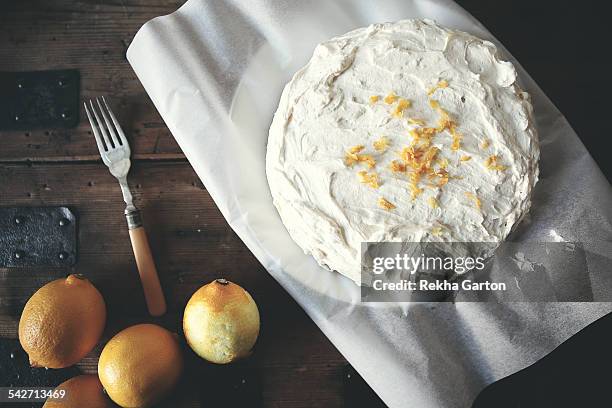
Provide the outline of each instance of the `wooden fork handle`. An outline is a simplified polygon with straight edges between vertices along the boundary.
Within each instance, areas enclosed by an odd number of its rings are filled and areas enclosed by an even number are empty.
[[[128,219],[129,233],[132,246],[144,293],[149,313],[153,316],[160,316],[166,313],[166,303],[150,248],[146,232],[140,220],[139,210],[135,209],[125,213]]]

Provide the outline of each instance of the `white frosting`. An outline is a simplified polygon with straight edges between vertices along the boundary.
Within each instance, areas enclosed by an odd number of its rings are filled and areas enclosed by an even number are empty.
[[[284,90],[270,129],[266,161],[267,175],[275,206],[294,241],[322,265],[360,282],[360,242],[399,241],[498,242],[504,240],[529,209],[531,192],[537,180],[539,151],[529,96],[516,85],[516,71],[511,63],[499,59],[495,45],[466,33],[444,28],[429,20],[406,20],[393,23],[377,24],[351,32],[318,45],[310,62],[295,74]],[[463,137],[458,151],[451,150],[452,138],[446,130],[432,138],[433,145],[441,148],[438,157],[447,158],[450,181],[440,188],[423,187],[423,193],[412,200],[407,175],[394,173],[389,169],[390,161],[399,159],[397,152],[410,144],[409,130],[415,126],[408,123],[407,118],[420,118],[434,128],[440,116],[430,105],[430,99],[435,99],[457,125],[457,130]],[[346,151],[357,144],[366,146],[363,152],[373,156],[377,165],[370,170],[362,162],[349,167],[345,162]],[[412,104],[400,119],[391,115],[393,107],[381,100],[392,91]],[[355,173],[361,170],[377,172],[381,184],[378,190],[359,182]],[[390,147],[382,153],[373,150],[372,143],[384,135],[390,140]],[[506,168],[502,171],[486,168],[486,159],[495,154]],[[385,210],[376,203],[381,196],[394,204],[396,209]],[[429,96],[427,92],[442,80],[449,82],[447,88],[438,88]],[[481,202],[480,210],[466,194],[473,193]],[[429,204],[429,197],[435,197],[440,207],[434,208]],[[371,103],[372,95],[380,95],[381,102]],[[489,147],[483,147],[484,139],[489,140]],[[458,159],[470,155],[469,162]]]

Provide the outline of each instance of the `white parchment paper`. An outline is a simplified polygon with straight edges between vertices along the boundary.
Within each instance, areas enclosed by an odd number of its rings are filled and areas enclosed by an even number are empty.
[[[273,206],[265,175],[265,155],[268,131],[282,88],[294,72],[307,62],[318,42],[368,24],[410,18],[426,18],[492,40],[519,69],[522,87],[532,95],[542,146],[541,179],[536,188],[532,213],[519,232],[516,240],[581,241],[588,253],[590,287],[594,301],[612,299],[612,276],[606,263],[612,240],[612,189],[568,123],[530,77],[481,24],[452,1],[444,0],[191,0],[175,13],[149,21],[137,34],[128,51],[128,59],[179,144],[230,225],[269,272],[295,298],[326,335],[390,407],[468,407],[478,392],[487,384],[535,362],[592,321],[612,311],[612,303],[453,303],[396,305],[359,303],[360,290],[345,277],[323,270],[291,240]]]

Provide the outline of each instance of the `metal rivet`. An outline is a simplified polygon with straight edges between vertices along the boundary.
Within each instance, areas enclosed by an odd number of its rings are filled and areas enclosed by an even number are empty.
[[[71,118],[72,117],[71,113],[68,109],[64,109],[60,115],[62,119],[66,120]]]
[[[20,90],[21,89],[23,88],[23,85],[20,83],[18,83],[17,86]]]
[[[14,118],[15,121],[19,121],[20,119],[20,118],[17,114]]]
[[[21,224],[25,221],[24,220],[21,216],[16,216],[14,219],[14,223],[17,224]]]
[[[10,354],[10,358],[13,359],[15,358],[15,355],[12,351]]]
[[[63,260],[67,259],[68,255],[67,253],[62,251],[58,254],[58,258],[61,260]]]
[[[60,220],[59,223],[60,226],[65,226],[70,224],[70,220],[69,220],[65,218],[64,218]]]
[[[64,84],[63,80],[59,80],[58,83],[59,86],[64,86]]]
[[[24,251],[18,250],[14,252],[14,256],[16,259],[20,259],[24,257],[25,255]]]

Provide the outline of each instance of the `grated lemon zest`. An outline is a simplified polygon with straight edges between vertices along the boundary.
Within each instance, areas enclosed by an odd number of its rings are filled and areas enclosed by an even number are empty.
[[[378,206],[386,210],[392,210],[396,208],[396,206],[384,198],[383,197],[379,197],[378,200]]]
[[[411,106],[411,102],[405,99],[401,98],[400,98],[397,105],[391,114],[395,117],[402,117],[403,115],[404,110]]]
[[[352,147],[346,152],[345,159],[345,166],[351,167],[357,163],[365,163],[370,169],[376,166],[376,162],[372,156],[368,154],[358,154],[365,149],[365,145],[358,145],[353,147]]]
[[[394,172],[395,173],[405,173],[407,170],[406,164],[401,162],[397,160],[393,160],[390,165],[390,170]]]
[[[373,146],[375,150],[380,152],[385,151],[388,147],[390,143],[389,139],[387,137],[383,136],[381,138],[373,142]]]
[[[392,104],[399,98],[394,92],[390,92],[384,99],[384,102],[387,104]]]
[[[369,174],[365,171],[359,171],[357,174],[360,183],[365,184],[373,188],[379,188],[380,184],[379,186],[378,175],[375,173],[371,173]]]
[[[490,155],[485,161],[485,165],[488,169],[498,171],[503,171],[507,169],[507,166],[503,165],[498,162],[499,158],[497,155]]]

